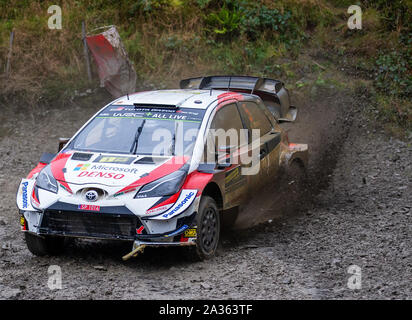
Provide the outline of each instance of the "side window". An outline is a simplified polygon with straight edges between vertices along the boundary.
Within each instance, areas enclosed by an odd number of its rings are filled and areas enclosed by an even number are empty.
[[[277,120],[274,115],[273,115],[269,109],[262,101],[258,101],[257,103],[259,107],[268,119],[271,124],[273,128],[277,128]]]
[[[240,130],[244,129],[242,121],[236,104],[233,104],[228,105],[224,106],[217,111],[212,121],[210,129],[205,146],[204,153],[204,158],[207,157],[209,161],[215,156],[218,151],[218,146],[231,146],[234,148],[238,148],[240,141],[240,135],[245,133]],[[227,136],[219,137],[216,135],[212,136],[212,130],[215,130],[215,134],[221,132]],[[235,136],[229,134],[235,131],[236,132]]]
[[[240,102],[240,111],[243,118],[249,129],[260,129],[260,137],[266,134],[272,130],[272,125],[271,123],[265,114],[263,110],[261,110],[257,104],[253,102]]]
[[[226,131],[230,129],[234,129],[237,131],[244,128],[237,108],[236,104],[230,104],[219,109],[216,113],[211,125],[211,129],[222,129]]]

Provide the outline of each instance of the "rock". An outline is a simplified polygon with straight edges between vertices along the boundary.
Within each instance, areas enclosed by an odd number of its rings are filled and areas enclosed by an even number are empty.
[[[106,270],[108,269],[103,266],[94,266],[94,269],[101,271],[108,271]]]
[[[341,267],[341,260],[337,258],[336,258],[332,260],[331,265],[336,268],[337,267]]]
[[[2,249],[5,250],[11,250],[12,248],[12,246],[10,242],[6,242],[8,243],[4,243],[2,246]]]
[[[0,290],[1,297],[5,299],[9,299],[16,298],[21,292],[21,290],[19,289],[15,289],[7,287],[5,287]]]
[[[213,288],[210,286],[211,285],[205,282],[204,282],[200,284],[201,288],[202,288],[206,290],[210,290]]]

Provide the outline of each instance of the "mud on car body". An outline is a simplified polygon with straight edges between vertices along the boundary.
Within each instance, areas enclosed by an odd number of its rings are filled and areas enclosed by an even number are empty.
[[[62,251],[65,237],[71,237],[133,241],[132,251],[126,258],[135,255],[146,246],[164,246],[177,245],[190,246],[196,258],[205,259],[213,256],[218,244],[222,217],[230,208],[240,212],[252,198],[253,192],[274,181],[280,169],[296,161],[304,165],[307,160],[307,145],[289,143],[278,121],[293,121],[297,110],[289,104],[289,96],[282,83],[275,80],[242,76],[234,77],[217,76],[181,80],[181,89],[141,92],[119,98],[102,108],[70,139],[62,140],[57,154],[44,153],[38,164],[20,184],[17,194],[17,204],[28,249],[36,255],[55,254]],[[225,145],[208,144],[208,136],[212,129],[235,130],[249,133],[254,129],[259,129],[258,141],[250,133],[243,143]],[[233,160],[257,151],[259,171],[252,175],[242,174],[243,169],[250,168],[250,164]]]

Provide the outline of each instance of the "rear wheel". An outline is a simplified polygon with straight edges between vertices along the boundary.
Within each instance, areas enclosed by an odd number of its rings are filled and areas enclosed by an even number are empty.
[[[25,233],[25,238],[26,244],[28,248],[31,253],[37,256],[52,255],[57,255],[61,253],[64,249],[64,245],[65,239],[64,237],[60,237],[46,236],[42,237],[26,232]]]
[[[196,248],[190,248],[192,257],[196,260],[203,260],[212,258],[215,254],[218,245],[220,233],[220,220],[219,211],[217,207],[216,203],[214,199],[208,196],[203,196],[200,203],[199,208],[197,215],[197,231]]]

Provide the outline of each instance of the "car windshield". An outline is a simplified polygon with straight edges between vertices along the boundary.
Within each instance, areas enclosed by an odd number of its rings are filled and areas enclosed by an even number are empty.
[[[101,112],[90,122],[83,129],[72,141],[67,148],[75,150],[114,153],[118,153],[154,155],[191,155],[205,110],[186,108],[179,109],[135,108],[132,106],[112,106],[106,108]]]

